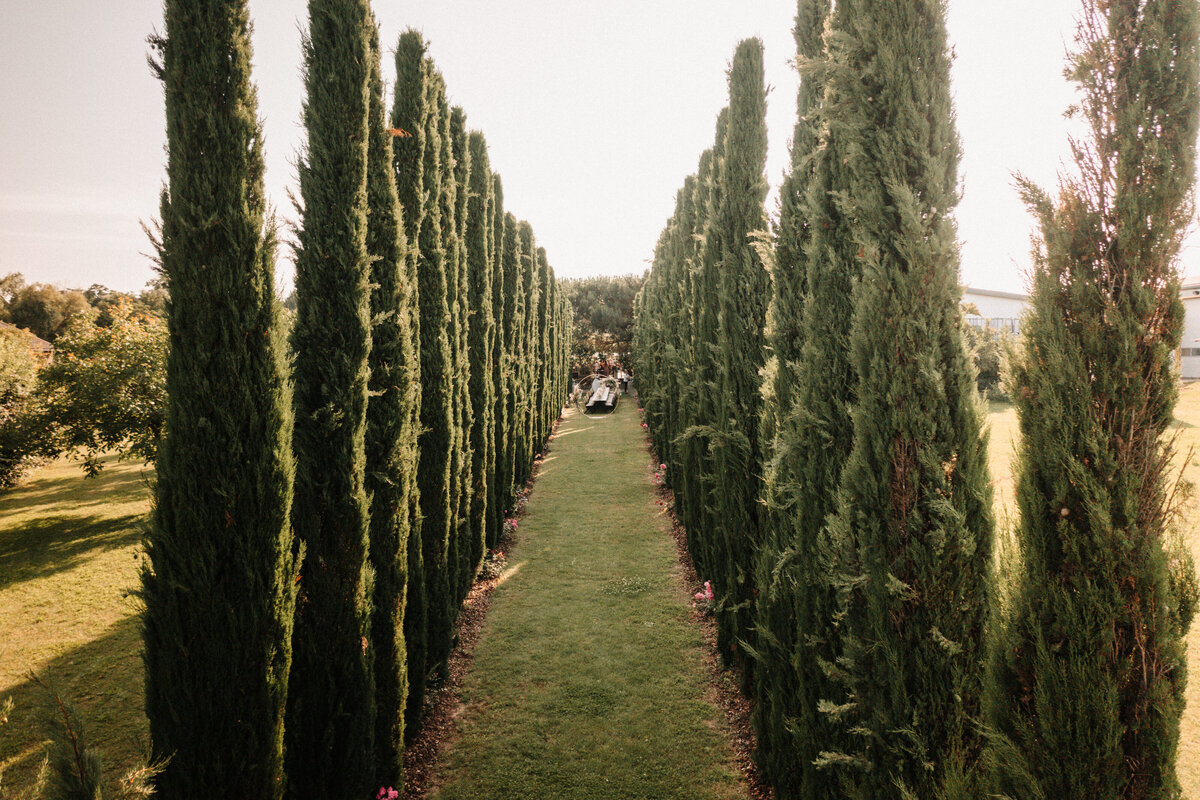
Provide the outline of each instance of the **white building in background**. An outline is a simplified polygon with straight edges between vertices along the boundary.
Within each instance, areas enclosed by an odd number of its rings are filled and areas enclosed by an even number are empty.
[[[1029,304],[1029,295],[967,287],[963,291],[962,303],[973,303],[980,310],[980,316],[966,316],[967,323],[978,327],[989,327],[1019,334],[1021,318]],[[1188,380],[1200,379],[1200,276],[1189,276],[1181,282],[1181,297],[1185,311],[1184,327],[1180,345],[1179,358],[1182,378]]]
[[[1021,319],[1029,303],[1029,295],[993,290],[964,287],[961,303],[971,303],[979,309],[979,316],[966,316],[966,322],[976,327],[988,327],[1007,331],[1013,334],[1019,334]]]
[[[1185,379],[1200,379],[1200,276],[1192,276],[1183,279],[1181,286],[1181,297],[1185,311],[1184,327],[1180,345],[1180,356],[1181,376]]]

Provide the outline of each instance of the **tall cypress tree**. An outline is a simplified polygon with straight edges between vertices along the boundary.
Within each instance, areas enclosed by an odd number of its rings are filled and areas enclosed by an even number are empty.
[[[367,189],[369,209],[366,247],[371,258],[371,303],[372,333],[366,442],[366,487],[370,501],[370,555],[374,576],[372,631],[376,701],[376,786],[401,786],[405,707],[408,687],[403,622],[408,564],[408,545],[415,501],[418,367],[414,338],[415,296],[393,164],[394,156],[384,105],[378,26],[372,21],[370,32],[371,67]]]
[[[520,221],[516,230],[520,243],[517,280],[518,308],[516,312],[519,328],[516,332],[517,339],[515,348],[516,360],[515,368],[519,390],[516,429],[515,433],[516,445],[514,474],[515,480],[514,492],[524,488],[530,477],[534,434],[532,420],[535,351],[533,333],[535,329],[537,296],[534,278],[535,273],[536,247],[532,227],[528,221]]]
[[[696,505],[703,484],[700,463],[701,454],[698,439],[690,433],[697,420],[699,363],[704,354],[698,344],[700,324],[700,305],[697,299],[703,280],[703,243],[706,226],[713,154],[711,148],[701,153],[690,202],[692,209],[691,245],[687,253],[688,273],[683,313],[688,321],[681,343],[681,367],[690,378],[683,382],[680,390],[677,432],[673,446],[680,466],[673,478],[676,482],[675,505],[687,532],[688,548],[699,569],[699,544],[697,538],[700,526]],[[637,383],[640,396],[643,376],[638,374]]]
[[[521,384],[523,372],[520,366],[521,334],[524,328],[524,305],[520,290],[521,284],[522,240],[518,233],[518,223],[510,212],[505,214],[503,258],[505,366],[507,436],[504,445],[504,482],[501,486],[505,508],[511,509],[516,492],[520,488],[518,472],[518,456],[520,433],[520,411],[523,394]]]
[[[726,656],[752,637],[753,565],[758,542],[762,452],[759,425],[761,413],[760,373],[764,360],[764,323],[770,288],[769,278],[750,236],[767,228],[764,204],[768,186],[765,177],[767,138],[762,42],[749,38],[738,45],[729,76],[730,101],[719,202],[712,226],[719,234],[718,291],[719,395],[715,427],[720,432],[714,439],[714,475],[721,489],[716,495],[726,559],[714,573],[714,587],[723,601],[719,616],[718,645]]]
[[[495,361],[495,328],[492,284],[493,270],[492,230],[494,225],[492,195],[493,182],[485,140],[480,132],[471,132],[469,139],[471,169],[465,233],[471,314],[469,321],[469,358],[470,382],[468,396],[473,407],[470,498],[469,577],[473,578],[485,552],[489,521],[489,488],[496,469],[494,416],[496,403],[493,372]]]
[[[719,539],[722,535],[712,498],[715,492],[714,466],[710,448],[712,427],[717,415],[717,399],[720,387],[717,307],[712,300],[720,290],[719,277],[720,229],[713,224],[720,202],[725,143],[730,111],[726,106],[718,116],[715,142],[706,162],[702,154],[700,172],[705,185],[702,197],[705,221],[697,261],[696,289],[693,295],[695,378],[688,400],[690,424],[684,435],[688,441],[690,472],[693,476],[688,525],[689,549],[701,577],[711,579],[727,562]]]
[[[957,201],[958,138],[954,128],[943,0],[882,4],[869,0],[838,0],[830,82],[838,82],[838,105],[827,97],[828,124],[859,132],[859,146],[840,154],[849,172],[846,192],[836,197],[851,220],[851,238],[862,266],[849,345],[859,384],[853,414],[853,446],[843,468],[832,536],[842,552],[839,582],[845,593],[838,664],[848,687],[848,703],[838,707],[851,741],[827,762],[849,762],[842,772],[849,797],[927,796],[965,792],[960,773],[979,754],[985,623],[991,598],[992,522],[986,446],[972,369],[961,330],[956,231],[951,211]]]
[[[818,709],[818,701],[836,696],[826,668],[833,662],[833,619],[837,601],[821,545],[825,520],[836,509],[836,490],[854,432],[849,412],[857,379],[849,348],[853,287],[860,271],[849,223],[836,206],[848,175],[839,153],[848,152],[859,131],[837,126],[823,130],[818,114],[826,87],[821,74],[822,33],[830,8],[829,0],[799,0],[794,33],[803,74],[798,96],[791,171],[781,188],[781,217],[776,241],[770,342],[775,360],[771,390],[776,406],[776,429],[764,493],[767,518],[758,568],[757,649],[762,662],[756,689],[755,723],[758,736],[758,762],[780,798],[821,798],[831,792],[835,776],[813,766],[822,751],[835,749],[835,729]]]
[[[511,389],[507,371],[508,356],[505,331],[508,322],[506,318],[505,269],[505,248],[511,245],[506,235],[502,180],[497,173],[492,180],[492,239],[493,253],[492,272],[494,332],[493,382],[495,393],[494,436],[495,469],[491,476],[488,499],[489,519],[487,546],[492,548],[501,536],[508,500],[508,488],[511,484],[506,464],[506,456],[509,437],[509,424],[508,405]]]
[[[444,370],[427,379],[429,364],[438,362],[441,351],[427,352],[426,347],[436,347],[437,331],[444,330],[444,318],[426,319],[426,313],[434,313],[423,293],[433,290],[435,282],[427,275],[432,252],[426,249],[437,235],[424,232],[429,211],[425,186],[426,138],[429,126],[428,75],[425,59],[426,48],[421,33],[411,29],[400,35],[395,52],[396,78],[391,125],[407,134],[393,141],[394,168],[408,247],[407,267],[413,291],[413,339],[418,353],[414,371],[420,380],[415,392],[415,425],[424,431],[418,439],[417,459],[418,469],[412,506],[415,516],[409,532],[406,604],[404,611],[404,629],[409,687],[405,720],[407,736],[415,731],[425,694],[428,604],[424,562],[425,510],[436,501],[423,494],[433,488],[444,503],[446,486],[437,480],[440,474],[432,462],[437,452],[422,447],[432,432],[424,428],[426,417],[435,411],[425,406],[434,401],[424,393],[441,389]],[[424,326],[437,324],[432,333]]]
[[[537,247],[534,267],[538,298],[535,326],[536,353],[535,366],[536,385],[534,389],[534,404],[535,424],[534,447],[536,452],[540,453],[546,440],[549,423],[545,406],[548,382],[550,322],[549,311],[551,284],[551,270],[544,247]]]
[[[374,719],[373,654],[370,649],[370,571],[368,563],[368,506],[364,486],[364,443],[370,339],[370,265],[367,250],[367,148],[369,124],[370,12],[366,0],[309,0],[310,27],[304,43],[307,98],[303,113],[309,142],[299,170],[302,218],[296,254],[297,316],[293,331],[296,491],[291,517],[294,531],[306,547],[293,640],[294,653],[286,719],[288,792],[291,797],[359,797],[371,790],[374,777]]]
[[[456,526],[452,536],[453,563],[452,572],[452,618],[456,619],[461,602],[466,595],[474,576],[474,565],[471,561],[471,514],[473,445],[472,436],[474,409],[469,393],[471,366],[469,362],[469,319],[472,312],[468,274],[466,231],[470,175],[472,171],[465,114],[458,106],[450,110],[449,140],[453,166],[454,200],[455,286],[453,293],[455,349],[455,398],[457,441],[456,455],[457,469],[457,495]]]
[[[284,708],[291,651],[295,564],[288,513],[292,498],[291,418],[285,350],[274,287],[274,227],[265,210],[261,131],[251,73],[250,19],[244,0],[170,0],[165,7],[165,36],[152,42],[162,59],[154,68],[164,85],[167,125],[168,179],[162,198],[161,264],[171,292],[165,435],[159,451],[153,522],[147,542],[148,567],[143,573],[146,702],[154,759],[171,758],[154,784],[164,798],[279,798],[282,789]]]
[[[1073,147],[1080,176],[1064,180],[1058,203],[1026,181],[1023,191],[1042,228],[1036,253],[1032,300],[1013,381],[1022,437],[1017,459],[1020,563],[1010,618],[1000,634],[992,720],[1024,756],[1029,786],[1019,781],[1001,787],[1018,797],[1179,798],[1175,764],[1186,677],[1185,636],[1197,602],[1191,558],[1172,535],[1170,445],[1164,439],[1178,391],[1173,356],[1180,340],[1183,313],[1176,269],[1181,239],[1191,223],[1197,129],[1199,9],[1195,0],[1085,0],[1069,74],[1081,89],[1080,115],[1090,128],[1091,140]]]

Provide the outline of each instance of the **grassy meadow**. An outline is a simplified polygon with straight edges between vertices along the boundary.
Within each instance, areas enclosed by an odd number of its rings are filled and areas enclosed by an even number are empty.
[[[659,703],[660,691],[695,690],[695,675],[665,679],[662,672],[671,661],[696,659],[695,638],[676,624],[690,600],[671,576],[670,540],[646,521],[656,510],[645,473],[648,456],[623,438],[612,453],[602,426],[618,427],[634,407],[627,402],[613,419],[567,419],[544,466],[522,527],[524,542],[510,557],[511,579],[499,590],[467,689],[466,720],[480,719],[485,708],[503,713],[490,715],[485,728],[467,727],[458,748],[445,758],[442,798],[470,796],[475,775],[525,788],[569,774],[520,775],[508,762],[522,755],[577,757],[548,738],[556,726],[576,724],[599,712],[615,714],[609,727],[645,724],[634,711]],[[143,712],[138,602],[129,592],[138,585],[139,543],[149,506],[149,474],[142,466],[109,459],[99,479],[86,480],[77,464],[61,459],[34,472],[19,487],[0,493],[0,699],[11,695],[17,705],[8,724],[0,729],[0,757],[6,784],[18,789],[36,772],[47,710],[44,693],[30,682],[31,671],[45,678],[77,707],[113,781],[140,759],[147,745],[147,727]],[[993,403],[988,413],[998,524],[1006,537],[1015,521],[1011,457],[1018,432],[1014,408]],[[1194,625],[1189,644],[1190,687],[1177,764],[1187,797],[1200,800],[1200,625]],[[1177,410],[1178,462],[1186,481],[1200,485],[1200,382],[1183,388]],[[576,659],[579,665],[571,680],[554,689],[522,677],[532,662]],[[696,745],[701,759],[714,759],[709,784],[719,796],[735,792],[724,757],[710,742]],[[619,689],[603,680],[618,658],[632,658],[649,692]],[[1192,498],[1182,521],[1183,536],[1200,561],[1200,511]],[[686,703],[672,710],[661,734],[676,735],[683,715],[708,714]],[[599,765],[612,755],[612,742],[600,740],[584,747]],[[635,622],[622,614],[634,599],[653,608]],[[622,487],[606,487],[597,476],[628,473]],[[483,772],[468,771],[463,752],[484,760]],[[580,443],[581,459],[562,460],[573,438]],[[661,731],[637,728],[647,750]],[[567,649],[561,637],[573,631],[582,637]],[[620,542],[622,556],[605,556],[603,549]]]

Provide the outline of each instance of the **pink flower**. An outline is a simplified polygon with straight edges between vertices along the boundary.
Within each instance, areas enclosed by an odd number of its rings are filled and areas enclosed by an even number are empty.
[[[398,800],[399,796],[398,791],[391,787],[382,787],[377,791],[376,800]]]
[[[648,428],[648,427],[647,423],[643,422],[641,425],[644,429]]]
[[[660,470],[664,470],[666,469],[666,465],[664,464],[660,464],[659,467]]]

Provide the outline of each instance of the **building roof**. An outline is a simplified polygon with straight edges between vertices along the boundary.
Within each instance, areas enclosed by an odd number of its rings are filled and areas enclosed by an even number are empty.
[[[6,322],[0,322],[0,328],[16,332],[27,338],[31,351],[41,353],[48,353],[53,352],[54,348],[51,343],[38,337],[28,330]]]
[[[971,294],[1008,299],[1020,300],[1028,302],[1030,298],[1028,294],[1007,292],[1003,291],[970,287],[964,287],[964,295]]]

